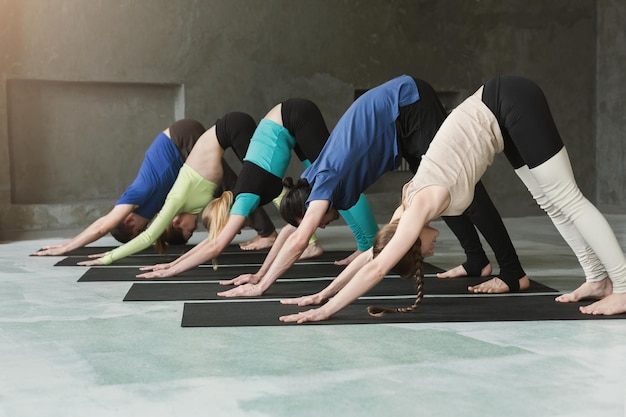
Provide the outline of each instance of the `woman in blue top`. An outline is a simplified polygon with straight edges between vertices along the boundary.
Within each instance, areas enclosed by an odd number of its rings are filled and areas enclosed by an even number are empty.
[[[304,99],[289,99],[277,105],[262,119],[251,140],[234,193],[225,192],[220,198],[212,201],[208,211],[212,220],[210,224],[211,229],[219,232],[215,239],[207,239],[172,263],[141,268],[150,272],[140,275],[141,278],[171,277],[218,256],[232,240],[245,224],[246,219],[255,208],[273,201],[277,204],[283,190],[282,179],[290,161],[292,148],[306,168],[316,160],[328,138],[329,133],[320,110],[312,101]],[[340,213],[352,229],[356,239],[358,250],[355,255],[370,248],[378,228],[366,199],[361,195],[360,202],[348,212]],[[317,256],[323,252],[310,235],[307,239],[307,248],[298,254],[301,259]],[[275,243],[281,242],[293,227],[289,225],[282,229]],[[273,248],[266,259],[271,260],[277,255]],[[339,216],[336,210],[332,216]]]
[[[290,183],[290,190],[281,203],[281,215],[297,229],[284,245],[273,266],[260,271],[250,279],[247,275],[228,282],[237,285],[250,282],[254,285],[243,286],[221,293],[226,296],[260,295],[293,264],[307,239],[316,227],[323,227],[330,221],[334,210],[350,208],[357,201],[358,196],[385,173],[397,168],[403,157],[408,161],[412,171],[416,172],[420,160],[447,115],[432,87],[424,81],[404,75],[387,82],[365,93],[355,101],[341,118],[316,162],[304,172],[297,184]],[[463,265],[439,275],[443,278],[460,276],[468,274],[486,276],[491,274],[491,266],[480,243],[475,227],[479,229],[494,251],[501,268],[499,276],[469,289],[474,292],[499,292],[514,291],[527,288],[530,283],[522,267],[500,216],[480,182],[476,187],[476,199],[461,217],[444,219],[458,237],[466,252],[467,260]]]
[[[125,191],[111,211],[94,222],[82,232],[70,240],[60,244],[47,246],[33,255],[62,255],[66,253],[95,241],[110,232],[119,241],[123,243],[128,241],[138,235],[161,208],[169,191],[174,183],[180,169],[199,137],[206,131],[200,122],[190,119],[182,119],[173,123],[156,137],[146,152],[137,176],[133,182]]]

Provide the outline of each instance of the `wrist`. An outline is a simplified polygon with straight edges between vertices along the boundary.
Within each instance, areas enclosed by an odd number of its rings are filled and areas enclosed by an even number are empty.
[[[114,260],[113,257],[110,252],[107,252],[105,255],[98,259],[102,265],[108,265],[112,264]]]
[[[323,290],[316,294],[316,295],[319,300],[318,301],[320,302],[329,299],[333,294],[327,291]]]
[[[320,305],[319,310],[325,319],[329,318],[343,308],[343,306],[339,305],[338,306],[336,302],[332,302],[336,299],[335,298],[331,298],[327,303]]]
[[[256,287],[262,292],[258,295],[262,295],[271,285],[271,282],[268,282],[268,280],[263,280],[262,277],[257,281]]]

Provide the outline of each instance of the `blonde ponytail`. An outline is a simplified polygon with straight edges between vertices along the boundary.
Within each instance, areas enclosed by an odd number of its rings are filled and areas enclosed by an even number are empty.
[[[234,194],[230,191],[224,191],[220,197],[212,200],[203,211],[202,216],[202,222],[208,233],[208,241],[215,241],[225,227],[229,217],[230,210],[234,201]],[[217,257],[212,259],[213,270],[217,270],[218,268]]]

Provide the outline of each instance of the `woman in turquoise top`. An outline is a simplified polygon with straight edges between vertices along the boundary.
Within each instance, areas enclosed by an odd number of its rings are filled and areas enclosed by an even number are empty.
[[[256,126],[252,118],[244,113],[230,113],[220,120],[200,137],[190,153],[165,201],[161,210],[147,229],[134,239],[122,246],[104,254],[92,255],[98,259],[78,263],[86,266],[111,264],[115,261],[147,248],[161,236],[171,222],[183,231],[184,239],[188,240],[196,227],[197,216],[213,198],[218,186],[222,182],[227,166],[222,158],[225,149],[222,144],[228,143],[237,152],[242,143],[244,147],[248,144]],[[232,128],[219,128],[225,124],[233,124]],[[226,137],[217,137],[222,132],[227,132]],[[228,117],[234,114],[238,117]]]
[[[311,100],[299,99],[289,99],[275,106],[260,123],[251,140],[234,193],[225,192],[221,198],[213,201],[210,206],[211,220],[211,230],[222,230],[215,239],[207,239],[179,258],[171,263],[142,268],[151,272],[137,276],[144,278],[171,277],[218,256],[243,227],[251,211],[260,206],[273,202],[278,205],[283,191],[282,180],[291,158],[292,148],[306,167],[316,160],[328,138],[329,132],[318,107]],[[370,248],[378,228],[366,199],[362,197],[357,205],[350,210],[340,213],[354,232],[358,247],[357,254]],[[271,249],[263,265],[270,265],[281,245],[281,235],[285,236],[285,230],[290,230],[292,226],[288,225],[281,230],[275,243],[277,249]],[[308,247],[298,258],[307,258],[321,254],[321,248],[314,242],[309,241]],[[336,218],[339,214],[335,209],[328,215]],[[337,263],[348,263],[350,258]]]

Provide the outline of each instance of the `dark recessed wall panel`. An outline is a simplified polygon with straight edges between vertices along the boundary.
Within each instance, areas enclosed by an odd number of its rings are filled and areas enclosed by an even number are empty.
[[[11,196],[13,204],[47,204],[70,203],[107,199],[113,202],[135,177],[146,149],[157,134],[166,128],[175,119],[175,105],[180,85],[40,81],[40,80],[8,80],[7,91],[8,125],[11,177]]]

